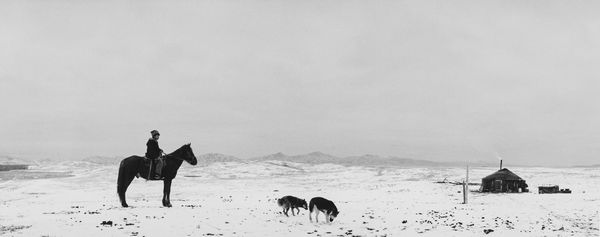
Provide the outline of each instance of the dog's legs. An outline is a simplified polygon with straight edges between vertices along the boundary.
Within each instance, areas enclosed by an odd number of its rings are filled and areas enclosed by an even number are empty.
[[[312,211],[310,211],[309,214],[309,219],[312,224]]]
[[[297,213],[295,214],[299,214],[300,211],[298,207],[297,209]]]
[[[294,217],[295,215],[294,207],[291,208],[292,214]]]
[[[318,224],[318,216],[320,212],[321,211],[317,210],[315,215],[315,219]]]
[[[286,206],[284,209],[284,214],[287,216],[285,217],[289,217],[288,213],[289,209],[289,206]]]
[[[330,223],[330,215],[327,213],[325,213],[326,223]]]

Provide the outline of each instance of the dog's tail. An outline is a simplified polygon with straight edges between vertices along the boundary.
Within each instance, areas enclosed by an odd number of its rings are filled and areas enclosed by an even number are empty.
[[[311,199],[309,203],[309,212],[312,213],[315,205],[314,200],[315,199]]]

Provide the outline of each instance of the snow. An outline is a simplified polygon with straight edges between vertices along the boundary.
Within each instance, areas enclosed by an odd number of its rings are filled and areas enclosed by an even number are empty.
[[[433,183],[446,178],[450,181],[461,181],[465,174],[464,168],[404,168],[348,167],[330,164],[305,164],[277,161],[254,162],[218,162],[203,166],[183,165],[173,183],[171,196],[172,208],[161,207],[162,182],[135,179],[127,193],[129,208],[121,208],[116,192],[117,165],[69,162],[33,168],[43,172],[64,172],[70,175],[45,178],[21,179],[6,175],[0,182],[0,235],[15,236],[298,236],[483,236],[485,230],[494,230],[488,236],[599,236],[600,181],[598,168],[529,168],[509,167],[514,173],[527,180],[531,193],[510,194],[470,193],[469,204],[462,204],[462,186]],[[290,194],[308,200],[319,195],[333,201],[341,212],[332,224],[309,222],[307,211],[301,210],[299,216],[284,217],[276,202],[277,198]],[[550,183],[573,190],[572,194],[537,194],[537,186]],[[481,178],[494,172],[495,168],[472,168],[470,175],[471,182],[480,182]],[[476,191],[479,186],[471,186],[471,191]],[[101,225],[109,221],[113,225]]]

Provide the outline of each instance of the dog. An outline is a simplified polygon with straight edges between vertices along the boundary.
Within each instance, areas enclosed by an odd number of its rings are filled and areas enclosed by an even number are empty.
[[[312,213],[316,211],[315,217],[317,224],[318,222],[318,216],[319,212],[323,212],[325,216],[326,220],[327,223],[331,223],[336,218],[339,213],[338,209],[337,208],[333,202],[324,198],[320,197],[315,197],[310,200],[309,207],[309,219],[312,223]]]
[[[294,215],[299,214],[300,210],[299,208],[303,208],[308,211],[307,202],[303,199],[302,199],[292,196],[285,196],[277,200],[279,206],[283,208],[283,213],[287,216],[289,217],[288,212],[290,208],[292,211],[292,215]],[[294,213],[294,208],[297,209],[297,213]]]

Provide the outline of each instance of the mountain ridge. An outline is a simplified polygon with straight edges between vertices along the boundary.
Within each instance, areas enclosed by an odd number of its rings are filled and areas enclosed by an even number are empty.
[[[381,156],[372,154],[368,154],[357,156],[339,157],[317,151],[309,153],[296,155],[286,155],[280,152],[263,156],[249,158],[248,160],[257,162],[264,161],[281,161],[302,163],[315,164],[330,163],[335,164],[355,166],[391,166],[414,167],[436,167],[459,166],[463,166],[467,164],[466,162],[440,162],[416,159],[391,156]],[[493,163],[477,161],[468,163],[473,166],[496,166]]]
[[[481,160],[477,161],[451,161],[443,162],[392,156],[382,156],[374,154],[369,154],[341,157],[336,156],[318,151],[308,153],[293,155],[289,155],[279,152],[262,156],[243,158],[214,152],[197,155],[199,164],[205,165],[222,162],[237,162],[242,163],[272,161],[277,161],[301,163],[312,164],[326,164],[326,163],[350,166],[376,166],[413,167],[460,167],[468,165],[475,167],[479,166],[484,167],[494,167],[499,165],[492,161]],[[126,157],[114,156],[90,156],[83,158],[71,161],[81,161],[106,165],[117,164]],[[24,163],[28,164],[51,163],[59,160],[45,159],[23,159],[11,156],[0,156],[0,163]],[[568,166],[573,168],[582,167],[600,167],[600,165],[593,165],[589,166]],[[511,164],[511,166],[534,167],[525,165]]]

